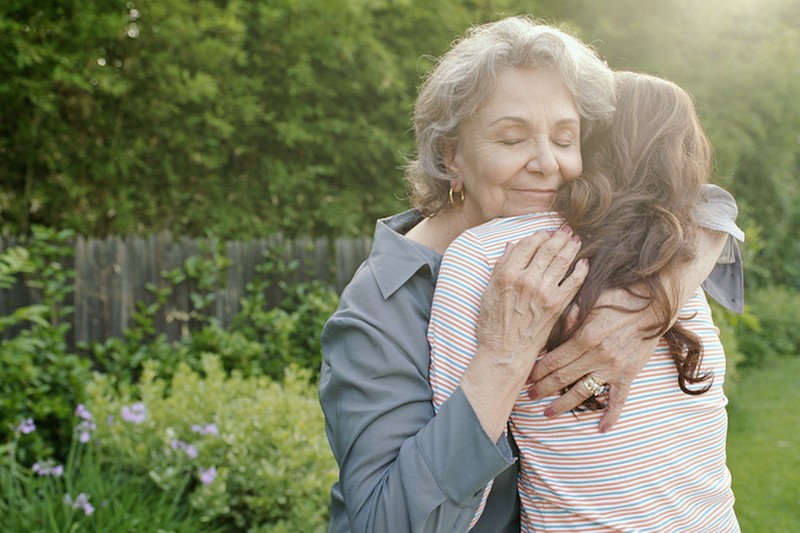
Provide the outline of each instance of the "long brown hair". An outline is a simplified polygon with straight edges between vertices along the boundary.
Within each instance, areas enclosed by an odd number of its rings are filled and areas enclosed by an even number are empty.
[[[691,97],[674,83],[653,76],[619,71],[615,74],[618,106],[610,127],[594,136],[584,145],[584,171],[583,176],[560,190],[555,207],[582,239],[581,257],[590,257],[590,272],[574,301],[579,309],[578,322],[567,331],[560,327],[555,328],[549,347],[560,344],[582,325],[603,291],[610,289],[624,289],[641,300],[641,309],[653,305],[658,320],[643,326],[642,333],[649,338],[663,336],[667,341],[678,371],[680,388],[688,394],[701,394],[710,388],[710,382],[700,389],[686,386],[709,380],[711,376],[701,373],[702,345],[698,337],[678,324],[670,325],[679,308],[676,294],[670,294],[661,276],[674,282],[682,269],[696,254],[694,239],[697,228],[692,212],[704,196],[704,188],[713,164],[712,150],[696,114]]]

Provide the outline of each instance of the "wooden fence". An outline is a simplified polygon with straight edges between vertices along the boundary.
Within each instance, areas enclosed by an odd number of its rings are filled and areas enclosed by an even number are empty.
[[[171,234],[164,233],[145,237],[90,239],[79,237],[73,241],[74,255],[65,267],[75,269],[75,290],[67,304],[74,307],[70,344],[83,341],[103,341],[110,337],[120,336],[131,321],[138,301],[149,305],[157,299],[147,286],[163,287],[171,285],[161,274],[182,266],[189,257],[207,254],[212,242],[208,240],[174,238]],[[340,293],[369,251],[372,242],[370,237],[327,239],[287,239],[276,237],[247,241],[227,241],[223,243],[223,254],[230,262],[223,275],[224,281],[215,291],[213,315],[225,326],[240,309],[240,301],[247,293],[247,285],[257,277],[256,267],[265,261],[265,252],[280,250],[285,261],[297,260],[299,267],[279,280],[276,276],[267,292],[267,301],[274,305],[280,293],[277,282],[282,279],[290,282],[320,280]],[[173,339],[179,336],[191,306],[190,296],[197,286],[190,280],[174,287],[169,300],[156,317],[156,329]],[[29,287],[21,277],[19,282],[9,290],[0,290],[0,316],[5,316],[20,307],[41,302],[41,293]],[[0,239],[0,251],[13,244]],[[7,338],[15,332],[7,330],[4,334]]]

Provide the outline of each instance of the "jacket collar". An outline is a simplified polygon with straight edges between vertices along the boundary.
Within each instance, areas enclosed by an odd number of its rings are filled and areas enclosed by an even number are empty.
[[[427,267],[432,280],[436,279],[442,256],[437,252],[406,237],[404,234],[423,219],[423,215],[417,210],[410,210],[378,221],[373,240],[373,248],[368,260],[370,269],[383,297],[387,299],[412,278],[420,269]]]

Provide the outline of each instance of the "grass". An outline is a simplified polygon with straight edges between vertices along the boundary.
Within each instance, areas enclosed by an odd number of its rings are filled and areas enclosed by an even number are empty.
[[[800,532],[800,386],[800,356],[769,359],[764,367],[745,371],[736,386],[729,403],[728,465],[732,473],[737,515],[743,533],[791,533]]]

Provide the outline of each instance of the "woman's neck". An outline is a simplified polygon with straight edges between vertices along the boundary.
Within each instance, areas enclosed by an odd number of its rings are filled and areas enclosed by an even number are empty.
[[[475,225],[468,221],[461,211],[457,209],[448,209],[431,217],[427,217],[406,233],[407,237],[442,254],[453,240],[459,235]]]

